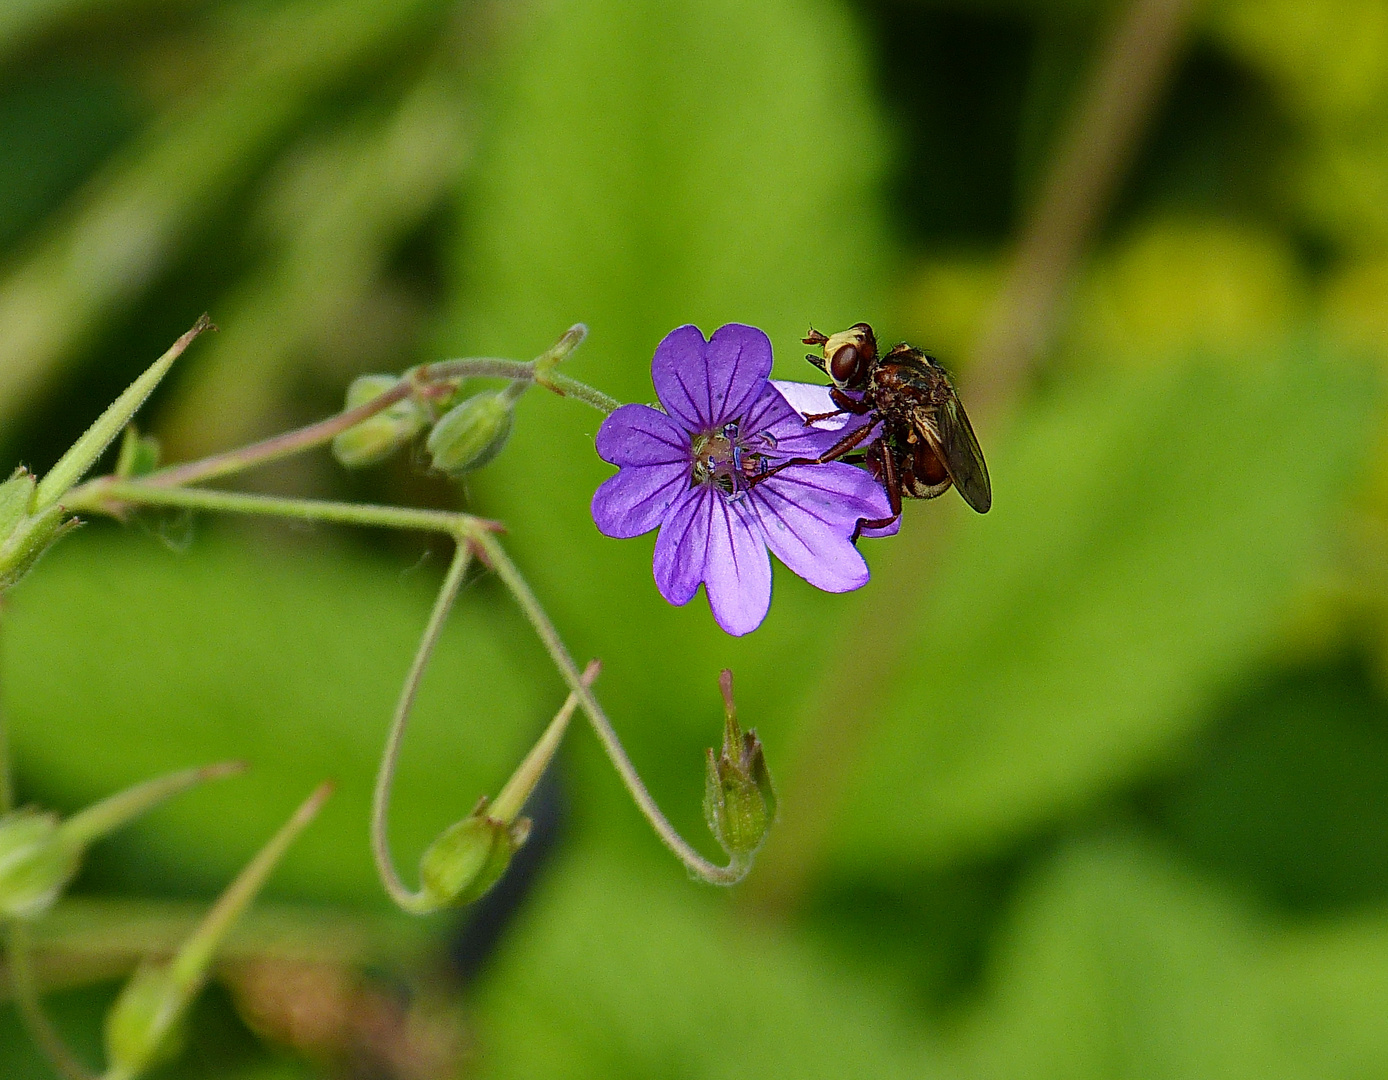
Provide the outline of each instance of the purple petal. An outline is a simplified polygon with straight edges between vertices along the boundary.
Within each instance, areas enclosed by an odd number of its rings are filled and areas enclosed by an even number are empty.
[[[677,496],[660,530],[654,550],[653,573],[660,593],[670,603],[680,607],[690,601],[704,577],[714,494],[707,485],[697,485]]]
[[[717,427],[742,417],[762,395],[772,368],[773,352],[770,340],[761,329],[743,324],[729,323],[715,331],[707,346],[707,381],[710,392],[712,424]]]
[[[795,410],[775,384],[769,386],[746,416],[742,426],[744,441],[755,447],[758,435],[771,444],[770,455],[783,458],[800,457],[814,458],[827,451],[849,433],[850,426],[859,427],[869,422],[868,417],[848,416],[848,423],[838,423],[839,417],[825,424],[807,425],[802,415]],[[867,436],[859,446],[865,446],[873,436]],[[834,408],[832,402],[828,402],[829,409]]]
[[[680,463],[687,466],[690,460],[690,440],[688,432],[669,416],[647,405],[629,404],[620,407],[605,418],[596,437],[596,450],[605,461],[621,466],[638,466]]]
[[[664,521],[673,503],[689,483],[690,469],[687,463],[668,463],[648,466],[626,466],[599,486],[592,499],[591,512],[599,531],[612,538],[631,538],[648,532]]]
[[[771,369],[772,353],[769,339],[758,328],[732,323],[718,329],[707,343],[698,328],[690,324],[673,330],[658,345],[652,363],[652,381],[666,411],[691,431],[711,430],[741,416],[761,393]]]
[[[772,583],[770,562],[755,510],[746,498],[732,501],[718,494],[713,500],[704,575],[707,595],[715,619],[723,630],[734,636],[744,635],[759,627],[769,610]]]
[[[771,380],[770,384],[800,416],[833,412],[839,408],[832,400],[829,386],[781,380]],[[838,430],[846,425],[850,414],[845,415],[818,422],[814,426],[827,430]]]
[[[748,499],[755,506],[766,542],[777,557],[798,575],[826,592],[846,592],[860,587],[870,579],[866,563],[850,540],[857,520],[887,517],[890,511],[885,491],[868,473],[840,462],[811,466],[793,466],[753,489]]]

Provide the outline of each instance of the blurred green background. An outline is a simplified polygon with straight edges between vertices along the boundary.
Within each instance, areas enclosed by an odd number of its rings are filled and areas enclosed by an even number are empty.
[[[649,832],[585,729],[576,726],[543,804],[530,867],[481,911],[414,924],[389,914],[366,849],[366,802],[387,719],[448,552],[430,539],[142,514],[126,528],[97,522],[61,544],[7,601],[0,651],[22,797],[66,812],[153,773],[225,757],[247,758],[253,772],[181,798],[95,851],[41,958],[58,1024],[91,1060],[114,979],[222,886],[319,778],[337,777],[341,792],[287,859],[164,1077],[547,1077],[1366,1078],[1388,1076],[1388,401],[1388,0],[1213,0],[1185,7],[1165,83],[1142,110],[1072,272],[1057,262],[1054,331],[1022,377],[999,377],[977,346],[1093,69],[1130,4],[1053,0],[11,0],[0,6],[0,461],[46,470],[104,405],[206,309],[222,329],[194,346],[141,416],[175,459],[222,449],[333,412],[353,375],[458,355],[532,356],[580,319],[592,334],[565,370],[624,400],[649,400],[652,348],[676,324],[755,323],[772,335],[779,376],[810,379],[799,337],[860,321],[934,351],[956,373],[994,474],[995,510],[977,518],[954,496],[908,506],[900,538],[864,543],[875,581],[852,597],[821,595],[778,567],[770,618],[745,640],[722,635],[702,601],[670,609],[650,578],[652,537],[618,543],[597,535],[586,508],[607,468],[591,446],[600,416],[575,402],[529,393],[506,454],[459,486],[429,476],[417,455],[351,475],[322,454],[247,476],[252,489],[465,508],[506,521],[509,545],[579,659],[603,658],[600,695],[661,806],[704,850],[702,753],[721,731],[716,672],[728,665],[780,785],[783,819],[749,883],[728,892],[692,884]],[[467,588],[428,677],[397,782],[392,835],[401,864],[502,780],[563,697],[561,683],[498,584],[483,576]],[[46,1077],[7,1004],[0,1007],[0,1076]]]

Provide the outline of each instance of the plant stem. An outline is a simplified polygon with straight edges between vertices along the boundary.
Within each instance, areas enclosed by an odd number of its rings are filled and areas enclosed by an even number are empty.
[[[441,532],[452,535],[501,530],[501,524],[462,513],[402,507],[277,497],[214,490],[154,487],[143,481],[126,481],[104,478],[80,486],[67,503],[69,510],[119,515],[130,505],[168,506],[198,510],[272,516],[297,520]]]
[[[95,1076],[75,1057],[43,1011],[38,994],[32,966],[27,928],[21,921],[12,921],[8,927],[7,952],[15,1001],[23,1023],[36,1044],[56,1071],[68,1080],[95,1080]]]
[[[646,788],[607,717],[584,681],[556,630],[526,582],[494,536],[482,534],[474,538],[488,562],[512,593],[571,690],[576,695],[604,749],[633,799],[661,840],[692,874],[708,883],[730,885],[745,878],[751,866],[750,861],[735,859],[726,867],[721,867],[704,858],[685,841],[665,816]]]
[[[579,704],[577,694],[571,691],[559,711],[496,798],[486,809],[487,816],[508,825],[514,822],[551,761],[566,731],[572,716]],[[590,687],[600,673],[600,661],[594,660],[589,662],[582,675],[584,685]]]
[[[391,899],[408,913],[424,913],[432,909],[421,892],[411,891],[402,881],[395,867],[389,846],[388,815],[391,788],[406,727],[422,677],[469,566],[473,549],[467,539],[459,534],[452,561],[398,699],[380,764],[373,793],[370,827],[371,844],[378,874]]]
[[[140,482],[158,487],[174,487],[216,479],[275,461],[330,443],[336,436],[416,393],[427,396],[446,384],[468,378],[503,378],[518,383],[536,383],[561,396],[573,397],[608,415],[622,404],[599,390],[552,370],[555,364],[572,350],[587,332],[576,327],[567,332],[553,348],[533,361],[525,362],[486,357],[455,359],[423,365],[403,374],[396,386],[360,406],[299,429],[246,446],[150,473]]]

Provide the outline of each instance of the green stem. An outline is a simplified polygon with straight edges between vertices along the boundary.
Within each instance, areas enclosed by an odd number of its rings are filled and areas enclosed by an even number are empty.
[[[297,520],[439,532],[452,535],[499,531],[502,527],[497,523],[462,513],[412,508],[278,497],[200,489],[154,487],[143,481],[123,481],[103,477],[77,488],[68,502],[69,509],[118,516],[131,505],[167,506],[198,510],[272,516]]]
[[[172,796],[206,781],[241,774],[247,767],[243,762],[225,762],[203,767],[189,769],[148,781],[111,796],[67,818],[59,827],[59,834],[63,840],[81,849]]]
[[[633,799],[661,840],[692,874],[709,883],[729,885],[742,881],[751,868],[751,861],[735,858],[724,868],[703,857],[686,842],[665,816],[645,786],[607,717],[584,681],[556,630],[526,582],[494,537],[487,533],[473,537],[489,564],[511,591],[573,693],[577,695],[595,733]]]
[[[314,818],[334,789],[334,784],[329,781],[321,784],[298,808],[292,816],[242,870],[209,911],[198,927],[181,947],[170,964],[170,976],[187,1000],[200,987],[215,952],[234,924],[262,887],[289,846]]]
[[[508,825],[514,822],[551,761],[566,731],[572,716],[579,703],[576,693],[571,691],[560,710],[494,801],[489,804],[485,812],[488,817]],[[594,660],[587,665],[582,676],[583,684],[590,687],[600,673],[600,661]]]
[[[483,357],[451,360],[422,365],[404,374],[396,386],[360,406],[310,425],[250,445],[156,471],[143,478],[141,482],[158,487],[176,487],[224,477],[325,445],[339,434],[372,417],[413,394],[428,395],[448,383],[467,378],[504,378],[520,384],[539,384],[561,396],[573,397],[608,415],[622,404],[596,389],[552,370],[586,337],[586,328],[579,324],[564,334],[550,350],[530,362]]]
[[[473,549],[465,537],[458,535],[455,553],[398,699],[380,764],[373,793],[370,826],[371,846],[378,873],[386,890],[394,902],[407,912],[426,913],[434,909],[422,892],[411,891],[403,882],[395,867],[389,846],[388,817],[391,788],[406,727],[425,670],[469,566]]]
[[[36,1044],[56,1071],[67,1080],[95,1080],[95,1076],[71,1052],[42,1009],[32,966],[27,927],[21,921],[12,921],[8,927],[7,952],[15,1001],[23,1023]]]

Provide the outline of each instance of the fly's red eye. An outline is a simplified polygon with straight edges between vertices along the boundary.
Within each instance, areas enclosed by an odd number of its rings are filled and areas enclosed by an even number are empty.
[[[856,375],[859,364],[859,351],[854,345],[845,345],[836,350],[829,363],[829,374],[836,383],[842,385],[850,384]]]

